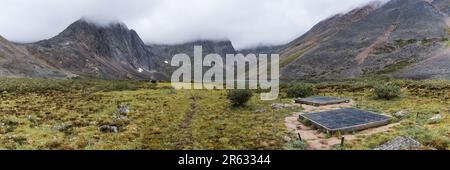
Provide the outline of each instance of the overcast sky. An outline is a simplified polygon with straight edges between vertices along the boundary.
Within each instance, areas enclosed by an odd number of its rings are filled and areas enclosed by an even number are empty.
[[[119,20],[127,24],[130,29],[135,29],[144,41],[148,43],[169,44],[181,43],[197,39],[230,39],[237,48],[243,48],[261,45],[276,45],[286,43],[301,35],[318,22],[334,14],[348,11],[365,4],[372,0],[1,0],[0,11],[0,35],[10,40],[18,42],[30,42],[50,38],[56,35],[77,19],[85,17],[104,23],[115,20]]]

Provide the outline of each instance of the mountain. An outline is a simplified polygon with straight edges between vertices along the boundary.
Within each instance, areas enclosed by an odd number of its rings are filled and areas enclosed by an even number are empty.
[[[432,4],[441,11],[447,14],[450,14],[450,0],[435,0],[431,2],[433,3]]]
[[[57,77],[62,78],[70,75],[65,73],[64,72],[53,67],[40,60],[29,54],[25,48],[17,46],[16,44],[10,42],[4,38],[0,36],[0,77],[42,77],[40,78]]]
[[[274,54],[278,54],[281,49],[282,49],[287,45],[278,45],[274,46],[260,46],[252,48],[243,49],[238,51],[239,53],[246,54],[269,54],[267,55]]]
[[[237,51],[229,40],[217,41],[200,40],[176,45],[167,45],[145,44],[134,30],[130,29],[124,24],[118,22],[109,24],[99,25],[83,19],[76,21],[55,37],[34,43],[22,44],[14,44],[0,37],[0,76],[39,77],[53,77],[82,76],[107,79],[122,79],[145,80],[151,79],[168,80],[171,73],[176,68],[170,66],[170,61],[175,54],[183,53],[187,54],[193,58],[194,46],[203,45],[203,55],[216,53],[225,58],[225,54],[247,53],[280,53],[281,79],[286,80],[327,79],[337,79],[379,75],[386,75],[398,78],[421,79],[450,79],[450,35],[450,0],[392,0],[385,3],[372,3],[343,14],[333,16],[317,24],[305,34],[286,45],[259,47]]]
[[[169,59],[175,55],[178,54],[183,53],[193,57],[194,54],[194,46],[202,46],[203,48],[203,53],[204,55],[214,53],[224,56],[227,54],[232,54],[236,53],[236,51],[233,46],[231,41],[227,40],[216,41],[212,40],[197,40],[199,41],[194,41],[180,44],[172,45],[167,45],[151,44],[147,45],[147,50],[155,54],[160,58]]]
[[[175,45],[157,45],[153,44],[147,45],[143,42],[135,31],[127,28],[126,24],[118,23],[112,23],[105,25],[98,25],[84,19],[80,19],[72,24],[58,35],[52,38],[34,43],[22,44],[13,44],[2,38],[0,42],[0,76],[50,77],[80,76],[107,79],[160,80],[168,80],[170,75],[176,68],[170,66],[170,62],[173,56],[180,53],[185,53],[193,58],[194,52],[194,46],[203,46],[203,55],[214,53],[218,54],[224,57],[228,54],[235,54],[236,52],[231,42],[227,40],[220,41],[202,40]]]
[[[191,57],[191,61],[193,61],[194,53],[194,46],[202,46],[203,52],[203,57],[209,54],[218,54],[225,60],[226,54],[234,54],[237,52],[233,46],[231,41],[227,40],[198,40],[196,41],[173,45],[169,45],[151,44],[147,45],[147,50],[154,54],[159,61],[164,61],[164,70],[169,74],[174,71],[177,67],[171,67],[170,62],[173,56],[180,53],[185,54]]]
[[[90,77],[110,79],[141,79],[145,80],[152,79],[167,79],[167,76],[162,73],[161,63],[151,52],[147,50],[145,45],[136,32],[133,30],[128,29],[126,25],[119,23],[111,23],[107,25],[98,25],[90,22],[84,19],[80,19],[71,25],[58,35],[50,39],[23,45],[31,54],[44,61],[53,67],[64,70],[79,75]]]
[[[449,0],[392,0],[384,4],[373,3],[346,13],[334,16],[317,24],[307,33],[290,43],[281,52],[282,79],[287,80],[324,79],[349,78],[383,74],[401,78],[426,79],[450,77],[450,69],[433,68],[433,61],[438,62],[449,60],[447,49],[449,45],[449,23],[448,10],[450,5]]]

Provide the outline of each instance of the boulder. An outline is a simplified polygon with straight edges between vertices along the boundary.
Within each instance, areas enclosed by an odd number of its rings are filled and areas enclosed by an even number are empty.
[[[393,116],[399,119],[402,119],[409,115],[409,113],[405,111],[401,111],[394,113]]]
[[[419,150],[425,147],[424,146],[421,143],[410,137],[397,137],[376,148],[373,150]]]
[[[120,104],[116,113],[119,114],[125,114],[130,112],[130,107],[129,109],[128,105],[124,104],[121,104],[121,106]]]
[[[279,110],[284,109],[297,107],[296,105],[290,104],[275,103],[271,105],[271,108],[275,110]]]
[[[430,123],[439,123],[442,119],[442,115],[440,114],[436,114],[436,115],[429,119]]]
[[[119,131],[118,127],[116,126],[107,125],[103,125],[99,127],[99,129],[101,132],[108,133],[118,133]]]
[[[268,111],[265,109],[257,109],[259,110],[255,110],[254,113],[264,113]]]

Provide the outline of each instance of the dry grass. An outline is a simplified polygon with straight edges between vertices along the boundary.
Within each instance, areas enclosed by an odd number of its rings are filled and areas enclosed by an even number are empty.
[[[255,95],[245,107],[237,108],[231,107],[224,90],[172,90],[169,84],[158,84],[158,86],[143,82],[137,82],[93,80],[49,80],[27,79],[0,79],[3,89],[0,93],[0,149],[145,149],[287,149],[304,148],[303,144],[288,143],[283,138],[290,135],[284,125],[284,118],[296,110],[271,110],[271,103],[288,103],[291,99],[267,102],[259,100],[259,95]],[[346,149],[371,149],[398,135],[410,135],[430,147],[448,149],[450,130],[450,119],[449,115],[450,105],[450,83],[446,81],[391,81],[402,88],[401,96],[389,101],[378,99],[374,96],[372,89],[377,80],[361,80],[345,82],[313,84],[319,95],[349,97],[356,101],[358,108],[390,114],[403,110],[411,113],[402,123],[390,132],[360,138],[348,144]],[[127,104],[132,111],[124,114],[128,119],[117,121],[114,113],[121,104]],[[99,130],[102,125],[118,126],[119,133],[106,133]],[[435,123],[428,121],[437,111],[445,117],[442,121]]]
[[[247,107],[239,108],[232,108],[226,97],[226,91],[217,90],[213,91],[204,90],[196,91],[170,89],[168,84],[161,84],[157,87],[147,88],[146,83],[130,82],[132,90],[126,90],[122,87],[118,90],[101,90],[94,87],[90,88],[91,84],[80,83],[80,89],[43,89],[34,82],[54,84],[53,80],[32,80],[28,91],[37,91],[33,92],[15,91],[12,87],[8,91],[0,94],[1,99],[0,104],[0,149],[164,149],[282,149],[285,143],[282,139],[285,134],[283,120],[288,111],[272,111],[268,102],[259,101],[259,95],[252,98]],[[119,104],[127,104],[132,111],[126,114],[128,121],[113,122],[115,112]],[[99,130],[99,126],[106,124],[119,127],[119,133],[104,133]],[[107,87],[110,82],[102,81],[99,86]],[[258,109],[266,109],[266,112],[254,113]],[[25,84],[30,80],[14,80]]]

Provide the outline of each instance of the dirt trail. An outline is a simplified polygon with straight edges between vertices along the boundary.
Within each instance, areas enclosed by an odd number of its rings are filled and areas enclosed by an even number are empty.
[[[335,148],[335,146],[339,145],[342,139],[335,137],[327,138],[326,134],[319,132],[319,131],[305,125],[298,121],[299,115],[303,114],[299,112],[298,113],[294,113],[289,117],[285,118],[285,126],[292,132],[296,134],[300,133],[302,140],[306,142],[312,150],[331,150]],[[343,135],[347,141],[355,140],[359,136],[369,136],[377,133],[386,132],[390,130],[393,126],[399,125],[398,124],[392,124],[359,132],[356,134],[347,135]],[[303,113],[313,112],[318,112],[346,108],[350,108],[354,106],[354,101],[348,103],[333,105],[317,107],[305,105],[302,105],[304,109]]]
[[[191,126],[192,121],[197,111],[198,106],[197,101],[197,96],[193,95],[190,99],[191,99],[191,107],[189,111],[186,115],[184,119],[181,123],[179,127],[181,134],[179,138],[179,140],[176,145],[178,150],[185,149],[193,149],[193,138]]]

